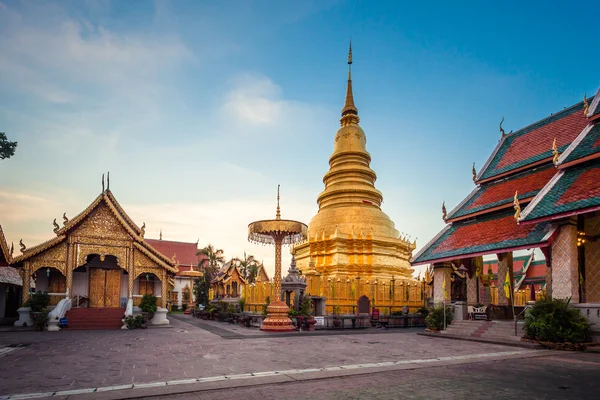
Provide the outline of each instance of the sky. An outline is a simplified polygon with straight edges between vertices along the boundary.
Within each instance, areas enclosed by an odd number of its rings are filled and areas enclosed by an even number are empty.
[[[471,165],[481,168],[501,137],[498,125],[503,116],[505,131],[517,130],[594,94],[600,86],[600,76],[595,73],[600,57],[593,44],[595,17],[600,10],[600,3],[587,2],[575,7],[567,2],[515,1],[496,2],[300,1],[78,1],[0,1],[0,130],[19,143],[14,157],[0,162],[0,221],[8,241],[32,246],[52,237],[52,220],[80,213],[101,191],[101,175],[110,171],[112,192],[137,224],[146,223],[146,237],[157,238],[162,228],[164,239],[211,244],[224,250],[227,258],[253,253],[273,273],[274,250],[247,242],[247,225],[253,221],[275,217],[277,184],[281,184],[282,217],[308,223],[318,210],[316,199],[323,186],[345,95],[348,42],[352,38],[354,96],[377,177],[376,187],[384,193],[383,211],[421,248],[443,228],[441,203],[452,209],[472,190]],[[284,251],[284,272],[291,257]]]

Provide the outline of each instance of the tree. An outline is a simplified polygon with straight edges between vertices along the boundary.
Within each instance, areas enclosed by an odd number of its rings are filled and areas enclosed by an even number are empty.
[[[14,155],[17,146],[17,142],[10,142],[4,132],[0,132],[0,160],[7,159]]]
[[[212,279],[215,277],[221,264],[225,261],[224,255],[224,251],[220,249],[216,249],[210,244],[196,253],[200,255],[206,256],[199,262],[198,267],[203,273],[203,277],[195,282],[193,290],[196,297],[197,304],[207,305],[209,300],[209,292]]]
[[[244,278],[250,283],[254,282],[258,273],[260,265],[253,255],[247,255],[244,251],[244,260],[238,258],[234,259],[238,262],[238,266]]]

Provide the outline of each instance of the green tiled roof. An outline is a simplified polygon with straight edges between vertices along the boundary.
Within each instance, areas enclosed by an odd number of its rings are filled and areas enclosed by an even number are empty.
[[[597,124],[592,128],[580,142],[576,144],[574,143],[571,145],[575,146],[570,152],[564,160],[561,160],[561,164],[569,163],[578,159],[583,158],[596,153],[600,153],[600,124]]]
[[[573,193],[572,187],[583,174],[588,172],[593,173],[592,177],[596,176],[600,176],[600,161],[577,165],[558,172],[559,175],[551,180],[546,188],[539,193],[540,198],[534,199],[525,209],[522,214],[520,221],[530,221],[559,215],[600,206],[600,180],[596,180],[590,183],[586,181],[578,183],[578,185],[586,185],[589,195],[585,198],[581,198],[580,193]],[[568,200],[572,197],[571,201]]]

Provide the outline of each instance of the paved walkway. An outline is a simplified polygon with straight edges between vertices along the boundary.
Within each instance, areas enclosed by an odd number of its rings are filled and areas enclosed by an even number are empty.
[[[310,369],[371,363],[394,362],[405,360],[431,360],[442,357],[464,357],[525,350],[498,345],[443,340],[415,335],[407,330],[396,330],[364,335],[333,335],[235,339],[226,339],[183,321],[171,319],[173,329],[154,329],[130,331],[104,331],[12,332],[0,333],[0,346],[15,345],[26,346],[2,356],[0,364],[0,396],[19,393],[47,392],[166,381],[298,369]]]

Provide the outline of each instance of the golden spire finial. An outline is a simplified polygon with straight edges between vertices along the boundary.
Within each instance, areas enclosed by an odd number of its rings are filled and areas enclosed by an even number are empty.
[[[502,125],[504,121],[504,117],[503,116],[499,126],[500,131],[502,136],[505,136],[505,132],[502,126]]]
[[[60,228],[60,227],[57,223],[55,218],[53,222],[54,227],[53,232],[56,233],[57,233]]]
[[[354,124],[358,124],[360,120],[358,116],[358,111],[354,103],[352,87],[351,69],[352,61],[352,46],[350,41],[348,57],[348,75],[347,90],[345,102],[344,107],[342,111],[342,117],[340,121],[342,127],[343,126]]]
[[[554,139],[552,147],[553,157],[553,161],[554,165],[557,165],[559,157],[559,156],[556,137]]]
[[[162,228],[160,229],[159,240],[162,240]]]
[[[446,220],[447,216],[447,211],[445,205],[445,200],[442,205],[442,213],[443,213],[442,217],[444,221]]]
[[[24,244],[22,239],[19,240],[21,241],[19,241],[21,253],[24,253],[26,250],[26,246]]]
[[[141,229],[141,235],[140,233],[141,238],[144,238],[146,225],[144,221],[143,224],[140,229]]]
[[[280,186],[278,183],[277,196],[277,203],[276,216],[276,220],[280,220],[281,219],[280,210],[280,206],[279,202],[280,198]]]
[[[587,99],[586,94],[584,94],[584,101],[583,99],[584,107],[584,116],[587,117],[589,110],[589,105]]]
[[[65,226],[69,221],[68,216],[67,218],[66,213],[67,212],[63,213],[63,220]]]
[[[473,163],[472,168],[472,178],[474,182],[476,181],[477,173],[475,167],[475,163]]]
[[[517,222],[521,214],[521,209],[518,197],[518,191],[516,191],[514,197],[513,203],[515,211],[514,217]]]

